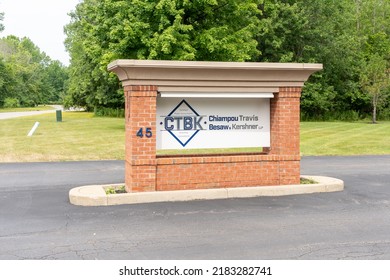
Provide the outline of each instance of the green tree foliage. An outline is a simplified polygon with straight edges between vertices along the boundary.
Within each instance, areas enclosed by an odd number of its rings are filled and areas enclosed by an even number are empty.
[[[47,88],[47,93],[45,96],[45,102],[50,103],[56,103],[60,101],[65,97],[66,87],[69,78],[67,69],[63,65],[60,61],[55,60],[49,62],[45,69],[43,74],[43,78],[46,84]]]
[[[201,0],[197,1],[181,0],[142,0],[125,1],[103,0],[86,0],[78,5],[72,16],[72,21],[66,28],[67,39],[66,44],[71,56],[69,95],[68,103],[89,107],[102,106],[112,107],[123,106],[123,93],[115,76],[106,72],[107,63],[119,58],[138,59],[182,60],[244,61],[254,59],[259,53],[255,36],[258,32],[260,11],[256,8],[260,1],[254,0]]]
[[[6,98],[5,98],[3,107],[6,108],[16,108],[20,107],[19,100],[16,98],[12,98],[8,97]]]
[[[388,35],[383,30],[383,28],[372,28],[372,34],[368,35],[365,45],[365,49],[364,53],[365,59],[363,63],[360,78],[360,83],[364,92],[370,96],[372,108],[372,122],[376,124],[377,118],[377,112],[386,109],[390,112],[390,40]]]
[[[370,95],[366,94],[361,84],[361,75],[367,68],[365,67],[369,53],[389,54],[388,46],[390,30],[390,2],[386,0],[342,0],[338,1],[330,0],[267,0],[259,7],[262,11],[262,28],[258,38],[261,55],[258,61],[291,62],[315,62],[324,64],[324,70],[311,77],[304,89],[301,104],[303,116],[309,119],[318,119],[343,118],[342,115],[349,116],[359,114],[363,116],[370,111]]]
[[[360,1],[354,0],[358,11],[357,20],[357,32],[361,35],[363,47],[362,47],[364,59],[362,65],[360,75],[360,82],[363,92],[370,97],[372,109],[372,122],[376,124],[377,116],[377,111],[390,117],[390,2],[386,0],[374,0]]]
[[[372,122],[376,123],[377,108],[382,105],[389,96],[385,91],[390,89],[390,68],[388,63],[381,55],[377,54],[373,54],[369,59],[365,65],[361,74],[361,83],[363,90],[370,95],[372,103]]]
[[[257,59],[258,61],[281,62],[300,62],[304,59],[303,55],[307,47],[309,22],[304,11],[296,1],[264,0],[258,7],[260,11],[260,29],[257,35],[258,44],[258,48],[260,51],[260,55]]]
[[[2,32],[4,30],[4,26],[1,22],[3,21],[4,17],[4,13],[0,13],[0,32]]]
[[[3,91],[4,93],[4,88],[6,83],[8,79],[8,74],[6,71],[6,66],[1,56],[0,58],[0,96],[2,96]],[[3,21],[4,14],[2,13],[0,13],[0,33],[4,30],[4,26],[1,22]],[[0,101],[1,103],[1,99]]]
[[[17,100],[21,106],[35,106],[39,104],[51,102],[57,102],[61,99],[59,97],[64,91],[64,83],[67,78],[66,73],[66,69],[57,61],[53,61],[45,54],[39,50],[29,38],[20,38],[13,36],[8,36],[0,39],[0,107],[4,106],[6,100]]]
[[[330,100],[325,112],[320,115],[324,116],[330,112],[344,112],[358,111],[369,104],[369,99],[365,96],[360,94],[359,81],[360,66],[362,58],[360,48],[359,37],[355,35],[353,16],[353,12],[350,1],[334,1],[328,0],[324,1],[316,0],[312,2],[307,0],[305,4],[308,16],[312,18],[310,22],[309,30],[315,30],[315,32],[311,33],[308,41],[311,46],[311,50],[305,59],[313,59],[324,64],[324,68],[321,80],[314,76],[310,81],[314,83],[320,83],[324,91],[317,93],[326,96],[328,89],[332,88],[336,94],[332,100]],[[309,91],[304,90],[303,95],[303,99],[308,98]]]
[[[372,100],[363,77],[370,77],[370,61],[378,56],[388,63],[390,54],[390,2],[386,0],[199,0],[84,0],[71,15],[73,20],[66,28],[67,39],[66,46],[71,55],[70,78],[67,96],[67,104],[84,106],[91,109],[98,106],[116,108],[123,107],[123,93],[116,77],[106,71],[107,64],[116,59],[199,60],[222,61],[313,62],[324,64],[324,70],[312,76],[302,92],[302,114],[309,119],[352,118],[363,117],[372,111]],[[378,108],[381,116],[390,111],[389,89],[382,89],[383,101]]]

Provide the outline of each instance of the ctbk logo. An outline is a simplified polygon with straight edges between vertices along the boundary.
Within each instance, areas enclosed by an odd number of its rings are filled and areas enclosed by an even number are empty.
[[[167,131],[178,130],[176,131],[185,130],[203,130],[203,128],[200,123],[201,122],[203,118],[202,116],[198,117],[199,116],[191,117],[186,116],[184,117],[178,117],[167,116],[164,120],[164,126]]]
[[[168,132],[184,147],[192,140],[199,131],[204,130],[201,123],[203,119],[203,116],[200,116],[184,99],[163,119],[165,120],[159,124],[164,125],[164,129]]]

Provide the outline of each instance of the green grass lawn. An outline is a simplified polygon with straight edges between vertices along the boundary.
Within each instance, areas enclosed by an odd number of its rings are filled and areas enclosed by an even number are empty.
[[[124,129],[124,119],[114,118],[93,117],[93,113],[77,112],[63,112],[63,122],[56,122],[55,112],[37,116],[4,120],[0,120],[0,162],[25,162],[48,161],[94,160],[115,159],[124,159],[125,136]],[[302,122],[301,127],[301,155],[359,155],[390,154],[390,122],[381,122],[375,125],[362,122],[351,123],[345,122]],[[26,136],[36,121],[41,123],[32,138]]]
[[[92,113],[78,112],[63,112],[63,122],[56,122],[56,114],[52,113],[31,117],[24,117],[0,121],[0,162],[20,162],[53,161],[91,160],[114,159],[124,159],[124,119],[110,118],[94,118]],[[36,121],[41,123],[31,138],[26,136]]]
[[[390,122],[383,121],[377,124],[373,124],[366,122],[301,122],[301,155],[373,155],[390,154]]]
[[[18,112],[35,111],[41,111],[50,110],[54,110],[55,108],[51,106],[41,105],[40,105],[36,107],[17,108],[0,108],[0,113],[11,112]]]

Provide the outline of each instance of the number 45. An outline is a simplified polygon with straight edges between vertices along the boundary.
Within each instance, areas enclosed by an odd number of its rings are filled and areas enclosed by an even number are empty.
[[[152,133],[152,132],[151,128],[145,128],[145,135],[143,132],[143,128],[140,128],[137,133],[136,136],[142,138],[143,138],[144,134],[147,138],[151,138],[153,134]]]

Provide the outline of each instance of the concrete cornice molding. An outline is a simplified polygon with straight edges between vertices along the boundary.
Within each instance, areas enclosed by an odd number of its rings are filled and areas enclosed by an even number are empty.
[[[122,81],[123,85],[152,85],[168,87],[194,87],[201,91],[203,87],[219,87],[226,88],[233,87],[253,88],[276,88],[282,86],[303,86],[303,83],[308,79],[310,75],[322,69],[322,64],[288,63],[267,63],[245,62],[219,62],[197,61],[175,61],[153,60],[116,60],[108,65],[108,70],[117,74],[118,78]]]
[[[157,60],[143,60],[121,59],[114,61],[108,65],[108,70],[112,71],[111,70],[117,67],[125,68],[128,67],[135,68],[133,67],[154,68],[179,68],[192,69],[196,68],[207,69],[240,69],[271,70],[312,70],[317,71],[322,69],[322,64],[302,63],[274,63],[252,62],[222,62],[200,61],[179,61]]]

